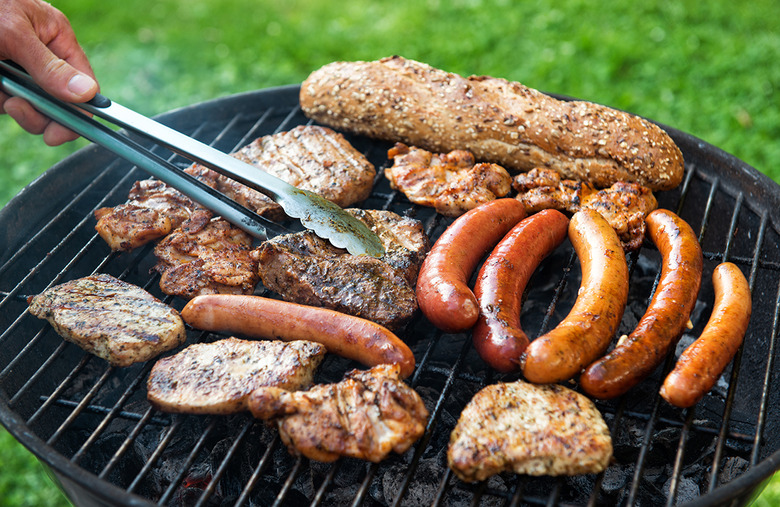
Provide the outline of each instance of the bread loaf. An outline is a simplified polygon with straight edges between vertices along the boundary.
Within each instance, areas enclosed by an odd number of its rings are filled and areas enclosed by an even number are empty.
[[[345,131],[385,140],[399,142],[437,152],[465,149],[472,151],[478,161],[498,163],[508,169],[526,171],[536,167],[546,167],[558,171],[564,178],[588,181],[598,187],[607,187],[618,181],[637,182],[653,190],[666,190],[676,187],[682,179],[684,167],[682,154],[671,138],[658,126],[637,116],[586,101],[561,101],[518,83],[486,76],[464,77],[437,69],[422,63],[395,56],[371,62],[333,62],[312,73],[301,86],[300,103],[305,114],[319,123]]]

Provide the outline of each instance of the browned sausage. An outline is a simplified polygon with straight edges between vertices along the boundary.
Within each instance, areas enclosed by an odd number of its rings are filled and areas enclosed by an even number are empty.
[[[686,408],[694,405],[714,386],[717,380],[742,344],[749,322],[752,310],[751,295],[749,285],[741,271],[736,265],[727,262],[717,266],[713,273],[713,283],[715,294],[715,299],[712,313],[701,335],[681,354],[673,370],[666,378],[660,390],[660,394],[667,402],[678,407]]]
[[[389,330],[371,321],[331,310],[256,296],[219,294],[198,296],[189,301],[180,314],[185,322],[198,329],[239,334],[252,338],[313,341],[324,345],[329,352],[357,361],[367,366],[374,366],[379,364],[396,363],[400,365],[402,377],[407,377],[414,371],[415,359],[409,347]]]
[[[584,391],[594,397],[608,399],[623,394],[651,373],[663,360],[683,334],[695,304],[700,286],[703,261],[701,248],[694,232],[688,224],[671,211],[658,209],[648,215],[646,221],[648,234],[662,255],[661,277],[652,299],[644,315],[633,332],[610,353],[590,365],[579,379]]]
[[[557,210],[548,209],[533,215],[521,221],[501,240],[488,257],[479,272],[474,291],[480,306],[480,316],[473,330],[473,343],[481,358],[493,368],[503,373],[520,370],[520,359],[530,341],[523,331],[520,320],[523,294],[528,281],[537,267],[567,236],[568,218]]]
[[[479,308],[475,296],[467,284],[478,263],[512,227],[525,217],[524,206],[514,198],[504,198],[488,202],[473,209],[456,219],[442,234],[431,249],[423,263],[417,280],[416,293],[419,306],[424,315],[438,328],[447,332],[463,331],[472,327],[478,318]]]
[[[551,383],[563,381],[574,376],[604,352],[618,328],[628,298],[628,269],[624,252],[616,232],[597,211],[585,209],[574,214],[569,224],[568,235],[579,258],[582,274],[581,285],[574,305],[567,317],[554,329],[533,341],[527,348],[522,363],[522,371],[527,380],[537,383]]]

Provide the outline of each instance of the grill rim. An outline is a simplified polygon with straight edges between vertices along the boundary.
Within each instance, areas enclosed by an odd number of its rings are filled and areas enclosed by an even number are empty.
[[[32,432],[24,430],[28,427],[18,414],[10,409],[8,399],[4,391],[0,389],[0,423],[45,465],[60,485],[69,480],[92,496],[98,496],[100,500],[115,504],[119,494],[125,505],[155,505],[150,501],[98,477],[70,461]],[[734,173],[725,186],[734,194],[757,195],[756,200],[766,204],[764,211],[770,218],[770,227],[777,231],[780,224],[780,187],[768,177],[734,156],[696,137],[669,126],[657,124],[667,131],[684,152],[694,150],[705,159],[713,161],[713,165],[724,166]],[[771,474],[780,468],[780,448],[751,467],[739,477],[710,491],[685,504],[691,506],[713,505],[722,502],[725,495],[730,500],[748,499],[760,493],[759,486],[767,480]],[[155,117],[161,122],[183,115],[191,115],[216,104],[228,109],[228,104],[263,98],[272,98],[270,107],[297,107],[297,98],[300,85],[288,85],[241,93],[198,103],[169,111]],[[28,185],[0,211],[0,223],[41,187],[47,185],[60,166],[72,167],[72,158],[84,155],[97,147],[91,144],[59,162]],[[755,212],[753,200],[746,199],[742,205]],[[8,253],[0,259],[0,265],[4,264],[11,253],[10,248]],[[563,95],[549,94],[568,101],[572,98]],[[60,481],[60,474],[64,475],[66,481]],[[8,244],[19,245],[19,240]]]

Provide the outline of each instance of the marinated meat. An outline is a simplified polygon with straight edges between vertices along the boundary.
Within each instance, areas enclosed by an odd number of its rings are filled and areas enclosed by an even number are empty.
[[[417,309],[415,286],[420,267],[429,247],[429,242],[419,221],[402,217],[390,211],[347,209],[379,235],[386,252],[382,259],[364,255],[352,255],[308,231],[278,236],[262,244],[257,251],[260,277],[264,286],[278,293],[285,300],[307,305],[323,307],[371,320],[393,330],[399,329],[411,319]]]
[[[249,396],[249,409],[256,418],[275,420],[282,440],[293,454],[301,454],[315,461],[330,462],[342,456],[357,458],[375,462],[381,461],[392,451],[403,453],[424,434],[428,413],[420,396],[400,379],[398,365],[378,365],[366,371],[352,370],[340,383],[325,385],[318,385],[307,391],[292,392],[272,387],[259,388]]]
[[[257,263],[251,249],[252,239],[248,234],[223,219],[216,217],[202,224],[188,223],[193,227],[181,227],[166,237],[155,246],[154,252],[158,259],[155,269],[161,274],[160,287],[164,293],[189,298],[202,294],[226,293],[231,294],[251,294],[259,279],[257,272]]]
[[[592,185],[586,182],[570,180],[562,180],[559,174],[551,169],[538,168],[516,176],[513,182],[513,187],[518,193],[517,198],[523,203],[527,213],[534,213],[549,208],[575,213],[581,209],[590,208],[599,212],[617,232],[625,251],[636,250],[642,245],[645,232],[645,219],[650,212],[657,208],[657,201],[651,190],[636,183],[616,182],[609,188],[598,190]]]
[[[173,356],[158,360],[151,371],[147,383],[147,398],[154,407],[167,412],[207,414],[228,414],[248,410],[247,401],[251,392],[259,387],[272,386],[287,390],[296,390],[309,387],[316,369],[324,357],[325,349],[322,345],[307,341],[249,341],[232,337],[214,342],[193,344]]]
[[[55,286],[31,298],[29,312],[37,317],[48,320],[54,328],[64,339],[101,358],[116,366],[122,367],[150,359],[183,343],[186,337],[184,324],[178,313],[144,290],[106,274],[97,274]]]
[[[157,180],[143,180],[135,182],[128,196],[130,201],[112,208],[106,207],[94,211],[97,222],[95,229],[113,251],[129,251],[137,247],[166,235],[192,217],[197,221],[207,220],[212,216],[211,212],[198,205],[176,190]]]
[[[600,472],[606,468],[612,455],[612,446],[609,431],[601,415],[591,401],[579,393],[557,384],[539,385],[518,381],[491,385],[479,391],[465,407],[451,436],[448,451],[448,464],[457,476],[467,482],[481,481],[493,475],[506,471],[537,476],[544,475],[574,475]]]
[[[445,154],[435,154],[425,150],[400,143],[396,143],[394,147],[388,151],[388,158],[395,160],[392,166],[383,172],[390,181],[392,188],[399,190],[413,203],[424,206],[434,207],[438,213],[446,216],[457,217],[479,205],[507,195],[511,189],[511,176],[502,166],[490,163],[476,163],[472,153],[465,150],[455,150]]]
[[[279,178],[296,187],[314,192],[343,207],[357,203],[367,198],[370,193],[376,173],[374,166],[340,134],[328,128],[316,126],[299,126],[289,131],[261,137],[231,155]],[[129,196],[130,201],[113,208],[102,208],[95,213],[98,222],[96,229],[113,250],[129,250],[166,235],[180,225],[196,211],[211,214],[177,191],[158,181],[146,180],[135,184]],[[271,220],[281,220],[285,216],[280,206],[265,195],[199,164],[193,164],[184,171],[258,214]]]
[[[325,127],[310,125],[296,127],[288,131],[262,137],[242,148],[233,156],[259,168],[285,181],[298,188],[314,192],[342,207],[346,207],[364,201],[370,194],[376,174],[374,166],[339,133]],[[229,194],[234,199],[238,200],[233,194]]]

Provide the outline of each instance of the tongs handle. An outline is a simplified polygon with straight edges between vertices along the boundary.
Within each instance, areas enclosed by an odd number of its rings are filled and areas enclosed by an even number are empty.
[[[130,139],[112,130],[81,112],[73,105],[62,102],[45,92],[32,82],[28,75],[6,62],[0,60],[0,84],[8,93],[25,99],[47,116],[89,140],[103,147],[136,165],[242,229],[253,236],[262,239],[267,239],[268,227],[274,228],[274,224],[242,206]],[[97,104],[109,99],[100,96],[94,100]],[[98,107],[79,104],[84,109]]]

